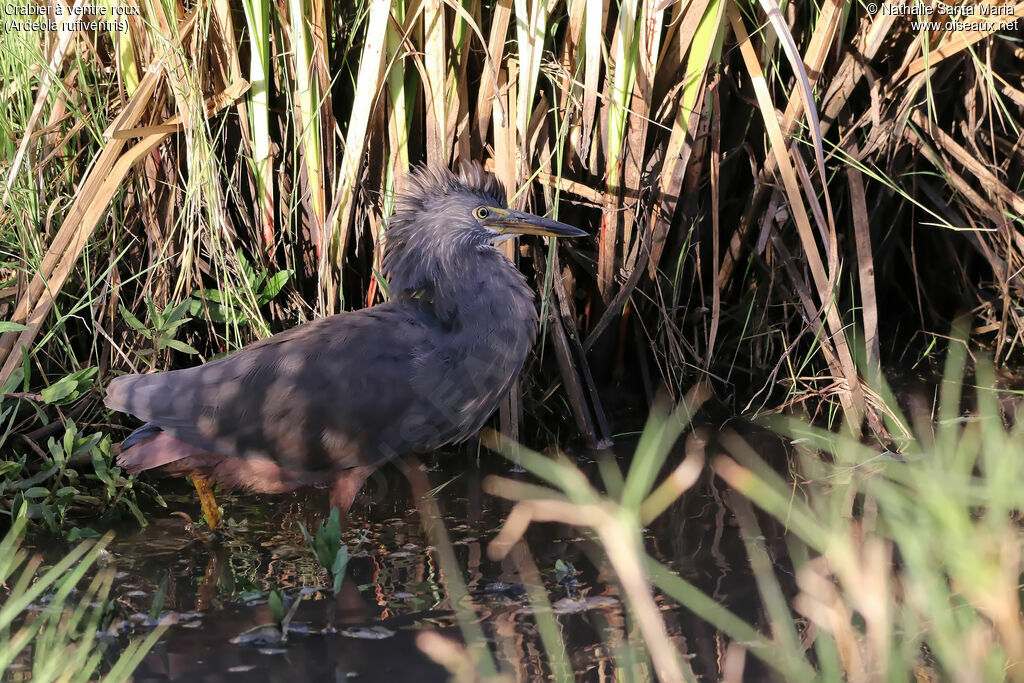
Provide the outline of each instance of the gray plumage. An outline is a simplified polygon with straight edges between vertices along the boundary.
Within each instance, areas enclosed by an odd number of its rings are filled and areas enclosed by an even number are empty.
[[[161,467],[173,474],[198,474],[227,486],[274,492],[343,477],[351,467],[363,472],[406,452],[425,451],[468,438],[485,423],[517,377],[536,337],[537,317],[532,291],[516,268],[492,245],[514,231],[571,236],[585,234],[562,224],[508,210],[504,191],[494,178],[477,167],[465,168],[460,179],[445,168],[431,167],[410,174],[385,234],[384,271],[389,283],[390,301],[372,307],[316,320],[262,340],[219,360],[185,370],[117,377],[107,388],[106,405],[146,421],[125,443],[119,461],[131,471]]]

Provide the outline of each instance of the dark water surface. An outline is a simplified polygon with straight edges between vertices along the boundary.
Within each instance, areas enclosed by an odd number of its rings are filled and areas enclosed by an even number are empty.
[[[176,510],[198,518],[201,514],[194,492],[181,480],[161,481],[169,507],[149,509],[149,526],[121,530],[109,548],[117,573],[113,593],[123,625],[143,623],[166,586],[160,614],[176,621],[136,672],[135,681],[443,681],[448,674],[417,647],[417,633],[430,629],[460,641],[459,626],[446,595],[445,578],[422,526],[407,480],[391,465],[373,477],[342,535],[353,555],[339,595],[323,589],[330,580],[312,558],[297,522],[315,530],[327,511],[327,494],[319,491],[277,496],[219,494],[227,522],[224,539],[213,545],[191,538]],[[482,492],[482,479],[488,472],[519,478],[501,457],[450,455],[428,476],[470,594],[470,607],[486,633],[499,664],[519,680],[546,679],[548,670],[528,597],[513,560],[491,561],[486,546],[498,531],[512,504]],[[626,639],[641,637],[626,616],[608,563],[582,530],[563,524],[534,524],[525,537],[550,600],[578,680],[632,680],[649,669],[617,670],[612,651]],[[649,552],[748,621],[759,623],[758,600],[743,548],[719,483],[706,476],[644,532]],[[698,674],[717,679],[726,642],[719,633],[668,598],[657,595],[670,634]],[[267,593],[276,587],[290,600],[303,595],[285,641],[279,641],[273,629],[255,636],[247,631],[272,622]],[[62,551],[42,547],[49,560]],[[145,633],[146,625],[135,625],[133,633]],[[629,464],[625,455],[618,460],[624,470]]]

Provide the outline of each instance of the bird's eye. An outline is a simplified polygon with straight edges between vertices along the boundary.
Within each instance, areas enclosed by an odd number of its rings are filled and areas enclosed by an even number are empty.
[[[489,210],[485,207],[479,207],[474,212],[476,217],[481,220],[486,219],[489,215]]]

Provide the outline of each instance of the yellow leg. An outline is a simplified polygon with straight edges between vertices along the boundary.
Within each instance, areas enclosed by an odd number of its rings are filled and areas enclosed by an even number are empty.
[[[191,480],[197,491],[204,514],[211,530],[216,530],[222,519],[221,513],[214,497],[212,484],[205,478],[198,476],[192,476]]]

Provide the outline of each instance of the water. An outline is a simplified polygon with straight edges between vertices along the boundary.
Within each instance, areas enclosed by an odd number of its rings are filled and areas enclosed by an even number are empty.
[[[461,641],[457,620],[446,597],[445,578],[424,531],[405,476],[391,465],[370,480],[364,499],[356,503],[343,536],[353,554],[340,594],[313,590],[330,582],[309,553],[297,522],[314,530],[327,512],[327,495],[318,491],[276,496],[219,494],[228,521],[224,540],[214,545],[193,539],[184,531],[184,520],[170,512],[183,511],[197,519],[201,514],[194,494],[183,480],[161,481],[170,509],[150,508],[147,528],[122,528],[109,548],[118,573],[113,592],[118,614],[114,627],[139,634],[155,604],[161,616],[176,621],[135,673],[135,681],[444,681],[449,675],[417,646],[417,635],[426,629]],[[497,533],[512,504],[482,492],[482,479],[488,472],[518,478],[497,455],[476,460],[452,454],[429,477],[470,595],[468,606],[484,629],[498,663],[519,680],[535,680],[549,673],[522,577],[512,559],[489,560],[486,545]],[[534,524],[525,537],[551,603],[577,680],[616,679],[614,648],[628,637],[640,637],[625,613],[610,567],[597,546],[578,529],[564,524]],[[648,552],[752,623],[762,622],[757,593],[746,562],[746,555],[718,483],[706,473],[701,482],[644,531]],[[671,637],[699,675],[717,677],[726,641],[720,634],[667,597],[656,595]],[[306,592],[294,615],[287,639],[280,641],[274,628],[253,635],[250,630],[272,622],[267,593],[277,588],[290,600]],[[769,551],[782,539],[767,525]],[[58,557],[62,548],[42,548],[45,554]]]

